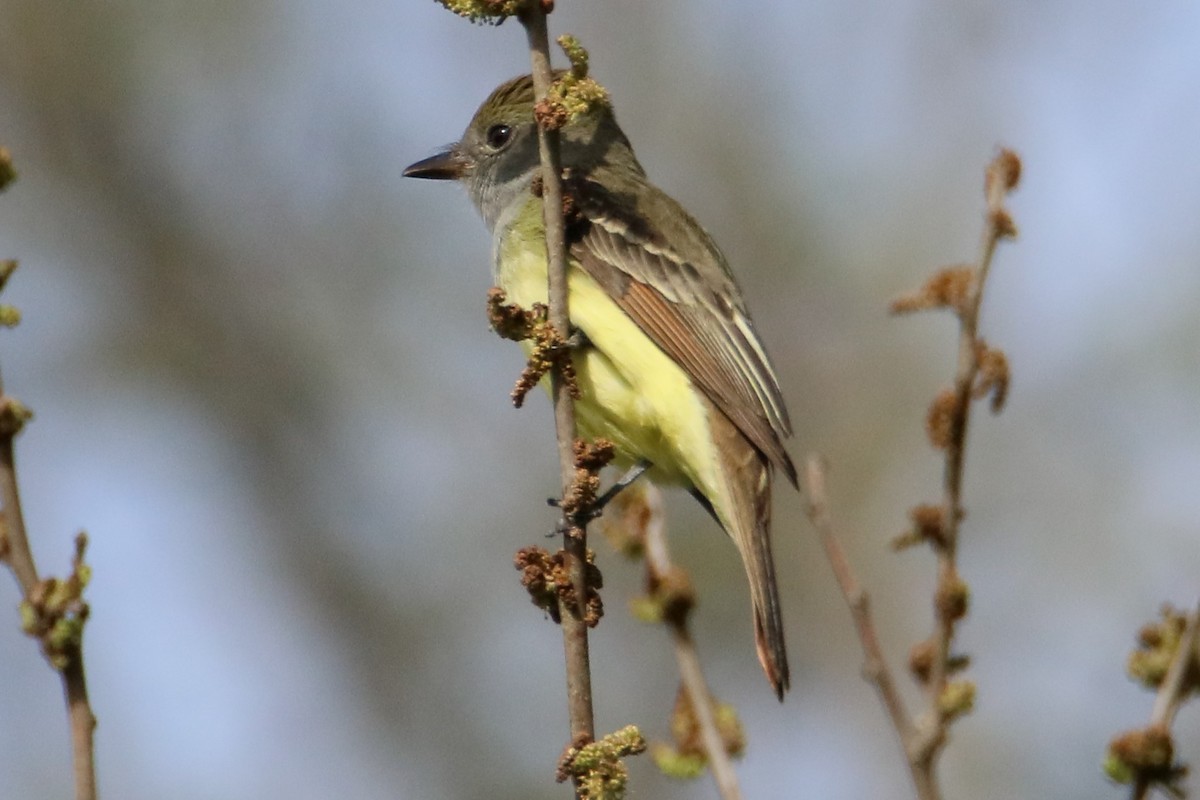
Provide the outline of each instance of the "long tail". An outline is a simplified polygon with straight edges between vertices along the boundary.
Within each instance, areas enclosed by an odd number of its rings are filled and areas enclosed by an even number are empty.
[[[710,413],[710,428],[721,465],[725,486],[721,497],[705,496],[706,504],[731,537],[739,550],[750,586],[757,653],[762,668],[780,700],[789,687],[790,677],[784,638],[780,600],[776,580],[770,538],[772,471],[765,457],[722,412],[711,406]]]

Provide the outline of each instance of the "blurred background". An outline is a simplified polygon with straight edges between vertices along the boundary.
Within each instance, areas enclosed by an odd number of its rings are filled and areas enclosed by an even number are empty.
[[[549,405],[540,394],[518,413],[506,398],[522,363],[517,349],[486,329],[490,239],[460,188],[400,179],[403,167],[455,139],[488,91],[528,67],[521,27],[473,27],[430,2],[289,3],[0,0],[0,140],[22,176],[0,199],[0,255],[22,262],[3,299],[22,308],[26,321],[0,338],[5,385],[38,413],[19,443],[20,475],[39,568],[63,574],[77,529],[92,536],[87,663],[97,715],[101,794],[110,798],[563,798],[552,771],[567,734],[560,635],[520,590],[511,555],[550,530],[556,473]],[[1166,600],[1187,606],[1200,593],[1200,160],[1200,9],[1194,3],[1046,2],[748,3],[560,0],[550,28],[579,35],[650,175],[692,210],[726,250],[777,365],[797,428],[792,454],[824,453],[844,543],[874,597],[885,644],[896,667],[930,628],[931,556],[888,551],[912,504],[938,498],[941,464],[923,436],[925,407],[953,372],[956,326],[947,314],[890,319],[886,304],[942,265],[977,257],[984,167],[1000,143],[1022,154],[1025,177],[1010,204],[1022,236],[1000,250],[984,305],[982,333],[1009,354],[1015,376],[1005,414],[973,417],[961,565],[974,597],[960,640],[979,687],[977,712],[956,727],[942,770],[947,797],[1122,797],[1099,772],[1107,739],[1147,719],[1153,699],[1123,675],[1134,632]],[[686,495],[668,496],[673,549],[703,590],[695,630],[713,689],[739,707],[751,744],[739,771],[747,798],[908,796],[907,773],[878,701],[859,675],[858,640],[796,493],[778,492],[775,530],[795,688],[780,706],[754,660],[746,586],[732,546]],[[69,796],[68,743],[58,681],[17,628],[15,581],[0,579],[0,797],[37,799]],[[642,575],[598,541],[608,614],[592,640],[599,730],[635,723],[664,738],[677,680],[666,632],[634,622],[624,610]],[[637,759],[632,797],[716,797],[711,784],[669,782]],[[1200,710],[1183,709],[1180,757],[1200,758]]]

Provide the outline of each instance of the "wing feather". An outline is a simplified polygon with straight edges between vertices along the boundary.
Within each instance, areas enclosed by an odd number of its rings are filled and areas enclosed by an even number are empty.
[[[572,254],[584,269],[659,347],[684,369],[692,380],[759,450],[795,484],[797,472],[781,442],[792,432],[779,384],[723,258],[706,234],[692,241],[687,256],[667,246],[667,237],[646,225],[647,216],[631,214],[593,182],[572,185],[572,193],[585,224],[574,226]],[[655,202],[672,204],[687,220],[686,213],[664,194],[655,190]]]

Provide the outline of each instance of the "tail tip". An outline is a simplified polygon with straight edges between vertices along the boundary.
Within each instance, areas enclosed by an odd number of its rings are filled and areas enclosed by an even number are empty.
[[[786,654],[782,641],[768,643],[764,637],[756,637],[757,653],[761,666],[779,701],[783,702],[785,694],[790,688],[790,680],[789,669]]]

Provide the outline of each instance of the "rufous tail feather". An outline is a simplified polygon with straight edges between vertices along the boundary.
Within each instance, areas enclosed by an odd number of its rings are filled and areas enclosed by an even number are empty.
[[[765,674],[780,700],[789,686],[790,677],[784,638],[781,607],[776,580],[770,537],[772,470],[765,457],[722,412],[713,407],[710,411],[710,427],[722,465],[726,488],[724,502],[714,502],[715,498],[707,498],[717,517],[732,538],[740,553],[750,586],[757,654]]]

